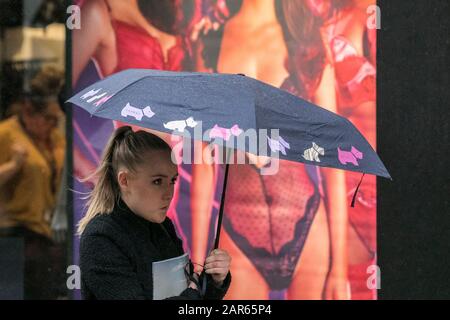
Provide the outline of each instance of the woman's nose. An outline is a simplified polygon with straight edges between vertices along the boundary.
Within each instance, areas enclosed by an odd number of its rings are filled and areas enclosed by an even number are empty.
[[[166,189],[164,193],[163,194],[163,199],[166,200],[171,200],[173,196],[174,192],[174,188],[173,185],[169,185]]]

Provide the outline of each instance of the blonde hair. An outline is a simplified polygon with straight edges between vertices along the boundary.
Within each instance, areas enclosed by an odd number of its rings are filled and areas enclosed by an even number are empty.
[[[120,189],[117,180],[118,167],[124,167],[134,172],[137,166],[149,160],[145,158],[147,152],[154,150],[162,150],[171,151],[170,146],[163,140],[157,136],[146,131],[141,131],[133,132],[130,126],[124,126],[117,129],[109,140],[102,156],[101,163],[93,175],[99,178],[93,189],[87,197],[87,211],[85,215],[79,222],[77,232],[80,236],[90,221],[95,217],[102,214],[108,214],[112,212],[115,205],[120,198]]]

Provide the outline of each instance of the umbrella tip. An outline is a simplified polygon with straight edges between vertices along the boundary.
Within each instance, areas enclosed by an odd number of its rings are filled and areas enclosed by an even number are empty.
[[[244,76],[246,75],[242,73],[237,73],[237,75]]]

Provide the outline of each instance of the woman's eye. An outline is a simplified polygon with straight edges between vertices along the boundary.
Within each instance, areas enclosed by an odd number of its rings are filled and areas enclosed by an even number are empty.
[[[161,185],[162,181],[162,179],[157,179],[153,181],[153,184],[157,185]]]

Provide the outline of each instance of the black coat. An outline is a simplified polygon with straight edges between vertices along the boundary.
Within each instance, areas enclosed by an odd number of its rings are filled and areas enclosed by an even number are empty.
[[[152,262],[169,259],[183,254],[182,242],[177,236],[173,225],[170,219],[166,218],[162,224],[152,223],[134,214],[122,200],[115,207],[112,213],[97,216],[89,222],[81,237],[80,246],[81,290],[84,299],[152,299],[153,295],[152,276]],[[206,275],[207,279],[207,285],[205,299],[223,299],[232,278],[229,272],[221,288],[215,285],[210,275]],[[198,291],[188,288],[178,296],[171,299],[201,299]]]

